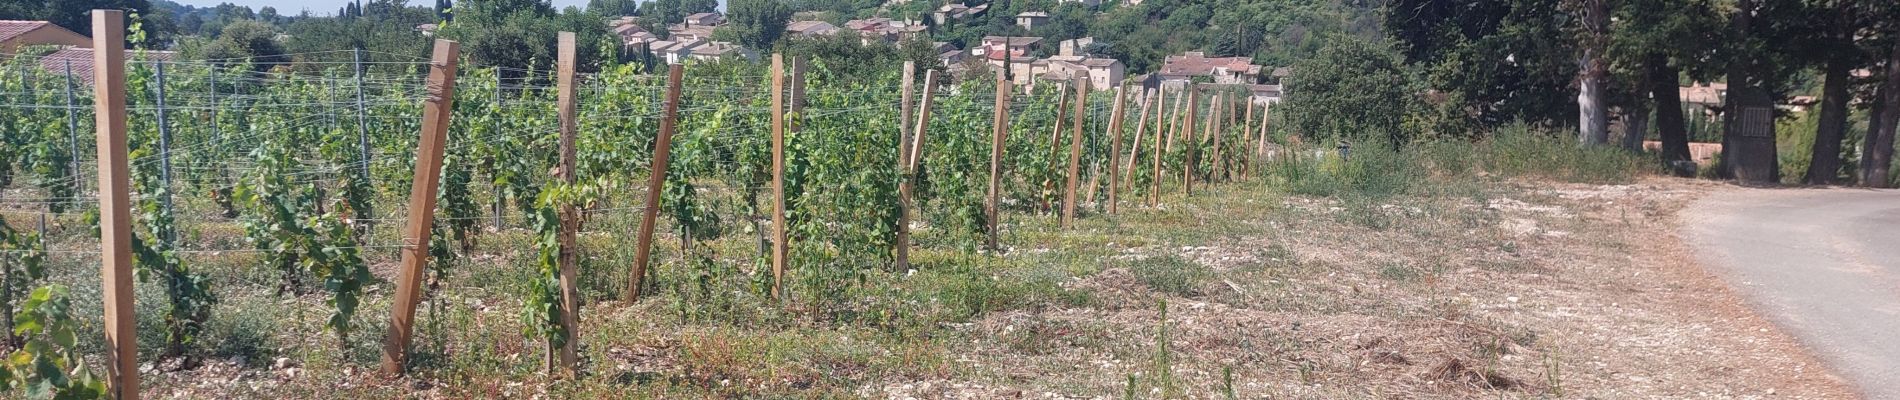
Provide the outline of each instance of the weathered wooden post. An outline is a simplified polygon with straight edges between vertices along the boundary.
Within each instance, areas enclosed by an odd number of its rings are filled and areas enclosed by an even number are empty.
[[[659,206],[670,156],[670,143],[676,130],[683,66],[679,64],[669,64],[668,69],[668,85],[659,134],[656,140],[641,223],[638,232],[638,242],[635,251],[635,263],[632,267],[630,281],[625,296],[628,302],[637,301],[642,294],[651,254],[652,242]]]
[[[1152,165],[1153,173],[1149,195],[1149,207],[1157,207],[1161,188],[1161,182],[1163,178],[1162,157],[1165,150],[1163,143],[1163,130],[1168,128],[1164,116],[1166,110],[1165,103],[1156,102],[1155,113],[1156,131],[1154,137],[1153,161]],[[1165,87],[1156,93],[1165,97]],[[1181,99],[1178,95],[1176,99],[1177,107]]]
[[[1008,108],[1009,98],[1012,92],[1011,83],[1003,71],[998,72],[993,119],[992,150],[990,162],[990,175],[985,208],[986,216],[986,245],[989,249],[1000,251],[998,236],[998,229],[1000,214],[998,209],[1001,186],[1001,166],[1008,126]]]
[[[1067,175],[1063,208],[1059,223],[1060,227],[1068,227],[1074,218],[1079,164],[1081,157],[1085,118],[1087,113],[1087,96],[1089,81],[1085,74],[1075,79],[1075,102],[1074,119],[1070,144]]]
[[[1194,117],[1198,114],[1197,103],[1199,92],[1190,86],[1187,86],[1186,106],[1181,132],[1184,148],[1184,152],[1182,192],[1184,197],[1192,195],[1193,175],[1197,163],[1196,154],[1199,150],[1195,132]]]
[[[1112,215],[1117,212],[1119,173],[1120,168],[1115,164],[1120,154],[1122,139],[1122,122],[1125,103],[1125,94],[1124,87],[1115,87],[1114,92],[1110,121],[1107,128],[1110,136],[1110,150],[1106,159],[1108,175],[1107,180],[1109,187],[1107,198],[1107,212]]]
[[[128,152],[126,133],[124,39],[125,32],[123,10],[92,10],[96,128],[101,268],[104,303],[104,320],[107,349],[106,361],[108,392],[120,400],[135,400],[139,398],[136,321],[133,288],[133,269],[130,246],[132,238]]]
[[[910,148],[910,125],[912,110],[912,89],[915,65],[913,61],[904,61],[900,89],[899,131],[897,167],[899,175],[899,194],[897,223],[893,247],[894,265],[897,270],[906,270],[909,266],[908,258],[909,244],[909,212],[910,204],[906,193],[908,186],[907,172],[909,164]]]
[[[408,220],[404,232],[404,241],[391,324],[383,350],[382,369],[385,374],[398,375],[403,373],[412,332],[415,310],[420,299],[421,281],[430,256],[429,245],[447,131],[450,121],[460,46],[454,41],[437,39],[435,43],[426,88],[427,92],[408,210]]]
[[[558,366],[571,375],[578,366],[577,345],[580,337],[578,319],[579,298],[576,274],[579,252],[576,235],[579,229],[579,214],[574,204],[563,201],[558,211],[560,222],[558,237],[559,288],[561,295],[559,317],[565,335],[558,350],[550,345],[548,357],[550,373]],[[576,38],[574,32],[559,32],[557,46],[557,104],[560,123],[559,149],[560,155],[559,177],[566,185],[574,185],[578,180],[576,145],[577,135],[576,94],[573,86],[576,72]]]
[[[1133,188],[1135,176],[1139,174],[1137,167],[1137,161],[1140,145],[1144,137],[1147,124],[1149,107],[1154,99],[1154,91],[1146,88],[1140,96],[1140,106],[1137,117],[1138,122],[1126,163],[1126,176],[1124,186]]]
[[[774,193],[772,255],[773,281],[771,293],[774,299],[780,299],[788,254],[788,239],[785,212],[786,202],[784,188],[784,160],[785,108],[785,69],[783,57],[779,54],[772,54],[772,104],[771,119],[772,123],[773,167],[772,189]]]
[[[917,114],[916,125],[911,131],[914,136],[909,142],[904,158],[905,164],[901,166],[900,199],[903,208],[900,217],[900,230],[905,234],[898,243],[906,255],[911,244],[907,237],[910,214],[914,207],[914,189],[918,181],[923,147],[936,85],[936,70],[926,70],[922,98]],[[901,266],[907,268],[908,264]]]

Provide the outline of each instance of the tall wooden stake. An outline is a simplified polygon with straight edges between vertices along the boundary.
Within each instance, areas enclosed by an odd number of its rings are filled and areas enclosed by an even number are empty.
[[[68,132],[69,134],[70,179],[79,193],[83,193],[84,186],[80,179],[81,171],[77,133],[78,124],[77,113],[75,103],[72,63],[70,59],[65,61],[64,89]],[[212,97],[215,104],[215,84],[212,93]],[[214,131],[216,127],[214,116],[213,121]]]
[[[1256,144],[1257,150],[1257,156],[1261,157],[1265,157],[1267,152],[1266,146],[1268,142],[1268,127],[1271,115],[1270,110],[1271,103],[1262,106],[1260,121],[1258,129],[1258,140]]]
[[[772,141],[773,151],[772,158],[773,166],[772,189],[774,194],[772,255],[773,281],[771,293],[774,299],[780,299],[788,254],[788,239],[785,212],[786,202],[784,190],[784,142],[786,109],[785,108],[785,69],[783,57],[779,54],[772,54]]]
[[[1190,86],[1187,89],[1186,104],[1181,133],[1184,149],[1183,175],[1182,190],[1184,196],[1192,196],[1193,174],[1197,163],[1196,156],[1198,149],[1198,140],[1196,140],[1195,127],[1193,119],[1198,114],[1197,103],[1199,92]]]
[[[921,164],[922,151],[925,141],[926,133],[930,120],[930,116],[937,80],[936,70],[926,70],[922,100],[918,110],[916,126],[912,131],[915,137],[911,144],[911,154],[908,159],[910,163],[906,168],[907,173],[916,174]],[[912,181],[917,179],[914,175]]]
[[[1227,171],[1227,167],[1221,155],[1222,137],[1225,131],[1225,124],[1229,119],[1222,115],[1231,116],[1231,109],[1228,105],[1228,94],[1223,93],[1216,95],[1214,106],[1211,111],[1210,122],[1207,128],[1212,144],[1212,156],[1210,160],[1210,181],[1223,180]]]
[[[1139,174],[1137,170],[1137,159],[1148,121],[1148,113],[1155,98],[1155,91],[1147,88],[1142,94],[1137,118],[1138,122],[1125,167],[1127,171],[1124,185],[1133,189],[1135,176]]]
[[[1154,173],[1149,194],[1149,204],[1151,208],[1157,206],[1161,189],[1161,184],[1163,177],[1162,156],[1165,151],[1163,144],[1163,129],[1167,128],[1164,117],[1164,113],[1167,108],[1164,103],[1156,102],[1155,113],[1155,130],[1152,168]],[[1156,93],[1165,96],[1165,87]],[[1177,108],[1182,98],[1177,95]]]
[[[564,202],[559,209],[560,229],[558,238],[559,252],[560,322],[566,335],[559,349],[549,348],[549,372],[561,367],[571,374],[578,367],[577,346],[580,337],[578,319],[579,296],[576,274],[579,251],[576,237],[579,227],[579,214],[574,204]],[[559,32],[557,46],[557,104],[560,123],[560,163],[559,178],[568,185],[574,185],[578,179],[576,144],[577,137],[576,94],[573,86],[576,72],[576,38],[574,32]]]
[[[1074,119],[1070,144],[1068,168],[1063,208],[1059,226],[1064,227],[1069,226],[1074,218],[1077,186],[1077,180],[1079,176],[1079,163],[1082,149],[1083,127],[1087,111],[1087,94],[1089,81],[1085,75],[1075,79],[1075,100]]]
[[[124,16],[121,10],[92,10],[94,82],[99,186],[101,264],[104,304],[104,331],[108,345],[106,360],[108,392],[122,400],[139,399],[139,379],[137,365],[137,341],[130,244],[132,236],[126,130],[124,42]]]
[[[656,139],[642,219],[638,233],[638,242],[629,285],[625,296],[628,302],[637,301],[641,296],[651,254],[652,239],[670,155],[670,143],[676,130],[683,66],[679,64],[670,64],[668,71],[668,90],[661,123],[659,135]]]
[[[445,143],[450,122],[460,45],[453,41],[437,39],[435,43],[426,87],[427,91],[408,212],[408,220],[404,232],[404,248],[402,253],[391,324],[383,350],[382,369],[385,374],[398,375],[403,373],[412,332],[415,311],[420,298],[421,280],[430,257],[429,246]]]
[[[1124,86],[1114,88],[1113,105],[1108,126],[1108,132],[1110,136],[1110,151],[1105,159],[1108,173],[1107,182],[1109,188],[1107,202],[1108,213],[1112,215],[1117,212],[1119,173],[1120,168],[1115,165],[1120,153],[1122,141],[1122,122],[1124,110],[1125,96]]]
[[[900,93],[898,157],[898,169],[900,176],[898,214],[893,252],[895,269],[906,271],[909,267],[908,257],[909,245],[909,203],[905,193],[908,189],[908,179],[902,178],[908,171],[911,141],[912,89],[915,65],[913,61],[905,61],[903,65]]]
[[[1237,144],[1237,148],[1243,152],[1246,147],[1247,143],[1253,139],[1250,134],[1254,127],[1257,123],[1251,96],[1249,96],[1243,103],[1246,110],[1242,125],[1239,134],[1242,142]],[[1247,167],[1242,170],[1242,179],[1245,179],[1254,172],[1256,161],[1248,163]]]
[[[153,65],[155,72],[155,89],[156,123],[159,136],[160,182],[164,189],[159,195],[161,205],[167,214],[173,213],[173,200],[171,192],[172,172],[170,150],[171,131],[169,125],[169,116],[166,105],[166,84],[165,62],[154,61]],[[175,239],[175,231],[168,227],[166,231],[162,233],[164,241],[171,241]]]
[[[992,148],[989,182],[985,207],[986,217],[986,245],[989,249],[1000,251],[998,236],[998,229],[1000,214],[998,209],[1001,186],[1001,165],[1005,147],[1005,139],[1007,135],[1009,98],[1012,92],[1011,83],[1005,74],[999,72],[997,80],[993,121]]]

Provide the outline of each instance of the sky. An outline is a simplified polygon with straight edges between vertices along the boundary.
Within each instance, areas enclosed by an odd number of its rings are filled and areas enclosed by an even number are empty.
[[[276,8],[281,15],[296,15],[306,9],[317,15],[329,15],[353,0],[172,0],[178,3],[200,7],[213,7],[223,3],[229,3],[242,6],[247,6],[255,10],[268,6]],[[557,10],[568,6],[585,7],[586,0],[553,0],[552,3]],[[410,5],[434,6],[434,0],[409,0]]]

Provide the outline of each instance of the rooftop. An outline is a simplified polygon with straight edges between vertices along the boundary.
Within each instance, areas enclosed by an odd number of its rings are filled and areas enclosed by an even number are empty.
[[[41,57],[40,62],[41,68],[52,73],[65,73],[69,64],[74,79],[87,83],[92,82],[94,75],[94,51],[90,48],[67,47]],[[127,50],[126,62],[145,61],[169,61],[175,59],[175,53],[168,51],[155,51]]]

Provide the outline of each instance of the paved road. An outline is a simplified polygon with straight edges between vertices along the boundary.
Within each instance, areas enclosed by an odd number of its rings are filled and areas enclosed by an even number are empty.
[[[1733,189],[1709,195],[1683,213],[1683,233],[1696,252],[1696,257],[1742,293],[1752,307],[1800,340],[1868,398],[1900,400],[1900,191],[1853,189]]]

